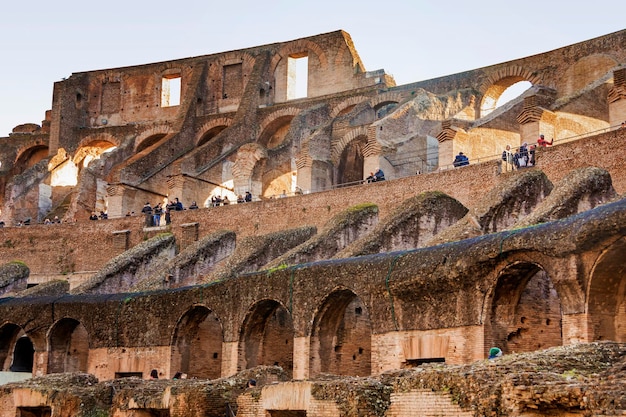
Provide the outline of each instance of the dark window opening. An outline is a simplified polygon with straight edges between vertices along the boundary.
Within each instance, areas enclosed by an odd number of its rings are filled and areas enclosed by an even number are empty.
[[[445,363],[445,358],[421,358],[419,359],[407,359],[406,364],[407,367],[417,367],[423,364],[430,363]]]
[[[116,372],[115,375],[115,379],[124,378],[129,378],[134,377],[143,378],[143,373],[141,372]]]

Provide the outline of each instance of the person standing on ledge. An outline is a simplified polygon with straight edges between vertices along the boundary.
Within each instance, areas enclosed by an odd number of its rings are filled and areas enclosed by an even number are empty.
[[[453,166],[456,167],[464,166],[469,165],[469,160],[467,156],[462,152],[459,152],[459,153],[455,158],[453,162]]]
[[[537,145],[543,147],[551,146],[553,143],[554,139],[552,138],[550,142],[546,141],[543,134],[542,133],[537,141]]]

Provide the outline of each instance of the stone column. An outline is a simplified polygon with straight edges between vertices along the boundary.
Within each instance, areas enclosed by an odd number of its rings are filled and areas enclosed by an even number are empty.
[[[367,135],[368,139],[365,147],[362,151],[364,159],[363,168],[363,179],[366,179],[369,175],[370,172],[375,172],[379,168],[381,168],[380,159],[382,152],[382,147],[378,142],[376,138],[377,126],[369,126],[368,128]]]
[[[614,81],[613,86],[609,91],[608,95],[609,111],[609,122],[610,126],[616,126],[621,125],[622,122],[626,122],[626,68],[622,68],[614,71]]]
[[[546,140],[557,139],[557,133],[555,127],[557,118],[556,114],[546,108],[554,99],[549,95],[540,95],[538,94],[524,98],[523,108],[522,112],[518,115],[517,120],[520,125],[520,145],[524,142],[531,144],[536,143],[540,134],[544,134]]]
[[[121,217],[125,216],[127,212],[135,210],[134,203],[134,198],[137,191],[121,184],[116,184],[107,186],[108,206],[107,215],[108,213],[109,218]]]
[[[293,379],[300,380],[308,379],[310,375],[309,368],[310,346],[310,338],[305,336],[305,337],[294,337],[293,356]]]
[[[299,189],[305,192],[309,192],[313,190],[313,186],[312,169],[313,161],[309,154],[308,150],[308,146],[303,146],[302,150],[298,156],[296,160],[297,175],[296,184]]]
[[[256,143],[248,143],[240,147],[237,152],[237,157],[232,169],[233,177],[233,186],[235,195],[244,195],[246,191],[250,191],[255,196],[261,195],[263,191],[262,178],[253,178],[252,174],[257,163],[267,158],[267,150],[262,146]]]
[[[222,347],[222,352],[221,377],[227,377],[236,374],[238,370],[238,344],[237,340],[232,342],[223,342]]]
[[[442,130],[436,137],[439,143],[439,147],[438,164],[440,168],[451,168],[456,155],[460,152],[465,152],[471,161],[472,156],[463,144],[469,141],[469,135],[463,128],[454,125],[454,120],[446,120],[442,122]]]
[[[169,176],[167,180],[168,194],[168,201],[171,202],[178,198],[183,204],[186,209],[191,203],[191,200],[186,198],[188,189],[195,184],[190,184],[190,180],[181,174]]]

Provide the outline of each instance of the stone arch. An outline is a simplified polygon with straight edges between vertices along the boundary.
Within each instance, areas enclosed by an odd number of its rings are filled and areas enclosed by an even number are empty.
[[[507,88],[516,83],[522,81],[528,81],[533,85],[542,84],[542,80],[539,72],[533,72],[520,66],[512,65],[494,71],[487,76],[487,78],[479,88],[482,97],[480,103],[480,117],[483,117],[495,109],[496,104],[499,98]]]
[[[85,167],[91,160],[97,159],[105,152],[120,145],[120,141],[112,135],[106,134],[91,136],[82,140],[76,150],[72,159],[73,163],[79,167],[82,163]]]
[[[291,314],[287,308],[275,300],[266,299],[258,302],[250,308],[242,326],[239,341],[239,348],[238,371],[261,365],[277,365],[282,367],[289,376],[293,372],[293,341],[295,333]]]
[[[13,175],[17,175],[49,156],[49,149],[47,144],[43,141],[37,141],[21,148],[17,152],[12,171]]]
[[[347,133],[341,138],[337,140],[333,140],[331,144],[331,159],[334,165],[338,164],[344,150],[348,144],[358,137],[361,136],[368,138],[368,129],[364,126],[354,129]]]
[[[48,373],[79,372],[88,372],[89,342],[89,335],[86,329],[79,321],[69,318],[63,318],[56,322],[49,331],[48,340]]]
[[[383,106],[390,103],[398,103],[403,102],[404,98],[402,94],[397,92],[389,92],[382,94],[375,97],[370,100],[370,106],[376,110],[380,109]]]
[[[159,141],[167,135],[172,133],[172,130],[170,126],[162,125],[160,126],[155,126],[143,132],[135,138],[135,143],[134,147],[136,153],[138,153]]]
[[[562,345],[562,304],[559,296],[547,271],[539,264],[532,261],[515,261],[507,263],[499,272],[489,300],[490,304],[486,306],[485,333],[485,355],[492,345],[501,348],[504,353],[515,353],[528,352]]]
[[[626,249],[626,238],[621,238],[603,251],[594,264],[590,274],[590,279],[587,294],[587,304],[586,308],[589,318],[589,341],[610,340],[626,343],[626,263],[623,256]]]
[[[273,57],[270,66],[270,73],[274,73],[280,61],[286,57],[305,51],[315,53],[320,63],[321,69],[326,69],[328,65],[328,60],[326,54],[322,48],[314,42],[308,39],[301,39],[296,41],[285,44]]]
[[[609,55],[603,54],[595,54],[583,57],[575,62],[562,72],[562,76],[559,79],[559,96],[567,96],[572,95],[605,76],[618,66],[619,62]]]
[[[263,120],[260,124],[260,134],[258,140],[256,141],[268,149],[275,148],[282,144],[288,132],[291,122],[296,115],[300,113],[300,109],[293,107],[289,107],[272,113],[263,119]]]
[[[237,189],[239,187],[248,188],[249,191],[252,191],[253,195],[257,195],[261,194],[261,183],[253,184],[250,182],[260,181],[260,178],[253,178],[253,172],[258,171],[257,164],[266,160],[268,156],[267,151],[264,147],[256,143],[249,143],[241,146],[237,151],[236,159],[232,167],[232,173],[236,193],[246,192]]]
[[[360,298],[352,291],[348,289],[337,289],[326,297],[316,314],[311,331],[309,368],[311,377],[324,373],[354,376],[369,376],[371,372],[371,346],[372,326],[368,311]]]
[[[232,125],[232,118],[221,117],[220,118],[214,119],[204,124],[198,131],[194,140],[196,147],[200,147],[216,136],[223,130]]]
[[[23,372],[32,372],[34,360],[34,346],[32,341],[21,327],[12,323],[5,323],[0,329],[0,363],[2,371]]]
[[[340,115],[345,114],[357,105],[368,100],[368,97],[362,96],[353,96],[341,102],[334,106],[329,116],[333,119]]]
[[[202,305],[196,305],[185,312],[178,321],[172,338],[170,367],[172,371],[186,373],[190,377],[216,379],[221,376],[221,372],[223,333],[221,322],[214,312]]]

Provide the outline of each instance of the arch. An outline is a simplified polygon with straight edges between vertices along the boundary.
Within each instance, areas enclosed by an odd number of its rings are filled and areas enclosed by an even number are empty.
[[[32,373],[34,360],[34,345],[32,341],[21,327],[12,323],[5,323],[0,329],[0,363],[2,371],[21,372],[27,372]]]
[[[395,92],[388,92],[375,97],[370,100],[370,106],[377,111],[385,105],[393,103],[397,104],[405,100],[401,93]]]
[[[288,132],[291,122],[296,115],[300,113],[300,109],[289,107],[272,113],[263,119],[258,130],[261,132],[257,141],[259,143],[268,149],[275,148],[282,144]]]
[[[117,147],[119,141],[114,139],[111,135],[107,135],[104,137],[93,137],[82,141],[74,154],[72,160],[75,165],[79,167],[86,167],[92,160],[99,159],[102,154]]]
[[[558,79],[563,85],[559,85],[559,96],[568,96],[574,94],[583,89],[597,80],[604,77],[620,64],[612,57],[606,54],[599,54],[595,54],[589,55],[577,60],[570,66],[562,72],[562,76]]]
[[[367,128],[363,126],[352,130],[346,134],[338,140],[334,140],[331,144],[331,159],[334,165],[338,164],[345,148],[350,142],[360,136],[364,136],[367,138],[369,137]]]
[[[353,96],[341,102],[334,106],[330,114],[331,120],[338,116],[345,114],[357,105],[368,100],[368,97],[362,96]]]
[[[291,315],[287,308],[277,301],[266,299],[258,302],[250,309],[243,323],[239,340],[239,352],[238,369],[242,370],[261,365],[274,365],[281,366],[289,376],[293,372],[293,349],[294,329]]]
[[[600,255],[592,268],[587,296],[587,310],[589,318],[589,333],[590,341],[609,340],[620,342],[626,342],[626,264],[623,257],[626,249],[626,238],[622,238],[610,246]]]
[[[49,333],[48,340],[48,373],[79,372],[87,372],[88,368],[89,347],[90,347],[88,333],[84,326],[77,320],[69,318],[63,318],[54,324]]]
[[[291,55],[300,53],[304,51],[308,52],[312,52],[318,57],[320,64],[320,69],[325,69],[328,65],[328,60],[324,51],[321,47],[314,42],[308,39],[301,39],[286,44],[274,55],[270,64],[270,73],[272,74],[275,72],[278,65],[281,60]]]
[[[369,315],[362,301],[355,293],[348,289],[338,289],[331,293],[322,304],[314,319],[310,341],[311,345],[310,350],[309,368],[311,377],[324,373],[352,376],[369,376],[371,372],[371,345],[372,327]]]
[[[163,126],[155,126],[145,131],[136,137],[135,142],[135,152],[138,153],[145,149],[154,144],[172,132],[171,128],[168,126],[161,125]]]
[[[538,263],[517,261],[508,265],[500,271],[493,292],[487,320],[485,324],[485,347],[486,351],[493,346],[501,348],[504,353],[515,353],[528,352],[562,345],[562,310],[560,298],[547,272]]]
[[[232,125],[232,119],[223,117],[221,117],[210,121],[206,123],[199,129],[194,141],[197,147],[199,147],[206,143],[219,134],[223,130]]]
[[[174,331],[171,346],[171,368],[172,372],[178,371],[186,374],[190,377],[216,379],[221,376],[223,329],[218,317],[211,310],[204,306],[196,305],[184,313],[179,320]]]
[[[508,88],[514,84],[521,81],[527,81],[534,85],[543,84],[538,72],[533,72],[522,67],[513,65],[501,68],[489,74],[484,83],[479,87],[479,91],[483,94],[480,104],[480,117],[484,117],[495,109],[499,98],[504,92]]]
[[[336,184],[341,184],[354,183],[363,180],[364,176],[365,156],[364,150],[367,145],[367,136],[360,135],[351,140],[344,148],[341,155],[337,168],[337,179]]]
[[[43,143],[35,143],[21,149],[19,149],[15,159],[13,170],[12,172],[18,175],[42,160],[49,156],[49,149],[47,144]]]

